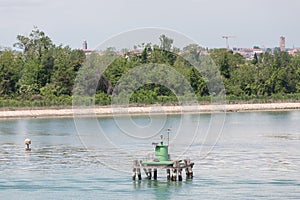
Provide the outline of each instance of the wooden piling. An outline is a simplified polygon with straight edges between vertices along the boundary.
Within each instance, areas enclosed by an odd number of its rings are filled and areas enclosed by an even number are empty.
[[[141,169],[143,169],[145,173],[148,180],[152,180],[152,175],[154,180],[157,180],[158,174],[158,168],[161,169],[165,169],[167,174],[167,180],[176,181],[182,181],[183,177],[182,176],[182,171],[185,170],[186,172],[186,178],[188,179],[192,179],[193,177],[193,173],[192,169],[194,164],[188,159],[182,161],[180,160],[175,160],[170,162],[173,164],[157,164],[154,162],[144,162],[136,160],[133,163],[132,180],[135,180],[138,176],[138,180],[142,180],[141,171]]]
[[[172,170],[172,175],[171,179],[172,181],[176,181],[177,177],[177,170],[175,169]]]
[[[186,167],[187,166],[185,170],[186,170],[186,178],[188,179],[192,179],[193,178],[193,174],[192,167],[193,166],[190,161],[190,159],[186,159],[188,160],[185,160],[186,165],[185,163]]]
[[[138,180],[142,180],[141,173],[141,172],[140,168],[137,168]]]
[[[134,160],[133,163],[133,169],[132,180],[135,180],[136,176],[136,172],[137,170],[135,166],[137,165],[137,160]]]
[[[132,180],[135,180],[136,176],[136,168],[133,169]]]
[[[151,168],[149,168],[147,174],[148,179],[151,180],[152,176],[151,172]]]
[[[178,172],[178,180],[181,181],[182,181],[182,169],[179,169]]]
[[[167,180],[170,180],[171,176],[170,171],[170,169],[165,170],[167,171]]]
[[[157,168],[154,168],[153,172],[153,176],[154,180],[157,180]]]
[[[143,170],[147,177],[147,173],[148,173],[146,168],[143,168]]]

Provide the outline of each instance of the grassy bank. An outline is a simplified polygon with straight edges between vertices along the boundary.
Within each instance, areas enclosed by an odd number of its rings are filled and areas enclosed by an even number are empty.
[[[26,109],[41,108],[39,109],[48,108],[65,108],[72,107],[73,103],[73,98],[70,96],[63,96],[59,97],[50,99],[34,98],[30,100],[12,99],[0,98],[0,109]],[[226,104],[253,104],[276,103],[283,103],[300,102],[300,94],[287,94],[285,95],[259,96],[239,96],[241,97],[233,96],[226,96]],[[180,105],[176,98],[166,98],[160,97],[158,98],[145,100],[145,101],[134,102],[130,102],[130,106],[135,106],[139,107],[146,106],[150,106],[156,104],[167,106],[171,106]],[[102,97],[104,96],[95,95],[95,98],[81,98],[78,105],[87,105],[104,106],[111,105],[111,96]],[[198,103],[201,104],[206,105],[211,103],[211,99],[208,95],[204,97],[198,97]]]

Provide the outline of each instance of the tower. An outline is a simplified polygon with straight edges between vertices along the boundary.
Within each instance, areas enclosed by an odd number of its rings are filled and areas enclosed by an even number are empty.
[[[83,42],[83,50],[87,50],[87,41],[85,39]]]
[[[280,44],[279,42],[280,46],[280,51],[285,51],[285,38],[286,37],[282,36],[280,38]]]

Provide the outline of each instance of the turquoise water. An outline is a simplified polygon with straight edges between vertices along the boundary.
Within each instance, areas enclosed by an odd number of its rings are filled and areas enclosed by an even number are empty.
[[[195,115],[164,115],[105,118],[76,118],[20,119],[0,120],[0,195],[6,199],[159,199],[300,199],[300,111],[290,111],[288,112],[260,112],[219,114],[211,115],[207,114]],[[164,134],[167,143],[166,128],[171,128],[170,139],[170,151],[174,159],[189,157],[195,163],[194,170],[195,177],[192,181],[184,180],[180,182],[167,182],[165,171],[158,170],[158,181],[146,180],[143,173],[143,181],[131,181],[131,164],[134,159],[146,159],[153,150],[152,142],[160,141],[160,135]],[[25,152],[24,138],[32,139],[31,152]]]

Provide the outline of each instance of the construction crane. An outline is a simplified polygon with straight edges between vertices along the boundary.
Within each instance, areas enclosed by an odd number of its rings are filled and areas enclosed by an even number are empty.
[[[225,35],[227,36],[223,36],[221,37],[226,39],[226,49],[229,50],[229,38],[236,38],[236,36],[231,36]]]

